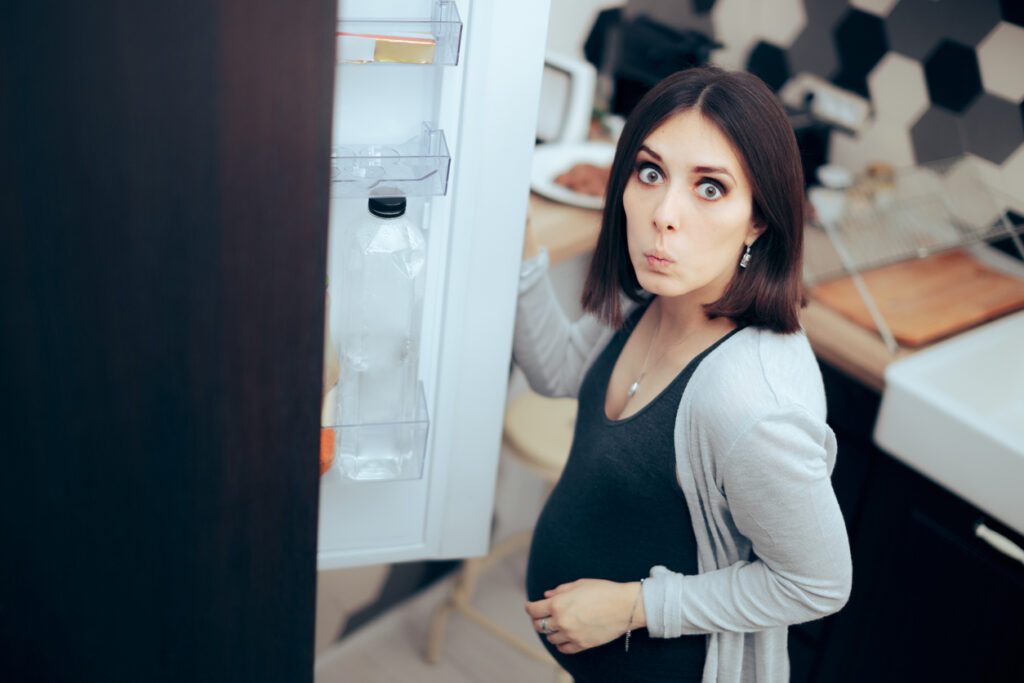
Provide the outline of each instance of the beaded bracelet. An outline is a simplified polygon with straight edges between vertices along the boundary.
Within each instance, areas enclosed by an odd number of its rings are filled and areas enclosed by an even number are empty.
[[[625,637],[625,651],[628,652],[629,648],[629,642],[632,629],[633,619],[637,605],[642,594],[643,584],[646,579],[641,577],[640,582],[640,586],[632,607]]]

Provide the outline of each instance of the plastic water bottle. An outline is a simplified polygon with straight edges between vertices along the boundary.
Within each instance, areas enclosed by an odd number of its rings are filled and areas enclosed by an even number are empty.
[[[369,198],[367,214],[351,228],[342,263],[342,282],[336,283],[343,300],[339,340],[340,369],[338,415],[342,428],[338,445],[341,468],[354,480],[397,478],[407,461],[415,455],[416,441],[404,426],[415,419],[418,402],[418,353],[423,284],[422,277],[426,245],[422,231],[406,215],[406,199],[402,197]]]

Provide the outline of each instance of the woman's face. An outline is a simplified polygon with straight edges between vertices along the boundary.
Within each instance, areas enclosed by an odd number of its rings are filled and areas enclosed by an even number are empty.
[[[672,116],[650,134],[641,147],[623,196],[629,255],[640,285],[649,292],[666,298],[693,294],[699,303],[710,303],[720,298],[736,270],[746,243],[752,243],[762,231],[752,224],[752,189],[741,162],[729,141],[717,126],[692,109]]]

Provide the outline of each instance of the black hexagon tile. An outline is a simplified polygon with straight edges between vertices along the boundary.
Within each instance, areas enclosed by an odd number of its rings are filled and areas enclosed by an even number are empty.
[[[1024,27],[1024,3],[1020,0],[1001,0],[1001,13],[1004,20],[1018,25]]]
[[[716,0],[692,0],[693,13],[698,14],[704,14],[708,13],[712,10]]]
[[[866,97],[870,97],[867,82],[867,76],[888,50],[888,42],[884,22],[879,16],[858,10],[849,10],[835,27],[833,34],[839,61],[839,68],[831,80],[837,85]]]
[[[957,116],[944,109],[933,105],[922,116],[910,130],[915,157],[918,163],[925,163],[949,158],[963,153],[964,146]]]
[[[790,72],[785,52],[777,46],[761,40],[754,47],[748,57],[746,70],[761,78],[773,91],[777,91],[789,78]]]
[[[981,77],[974,49],[949,40],[944,40],[924,59],[924,69],[931,102],[955,112],[963,112],[982,91]]]
[[[996,164],[1002,164],[1024,141],[1024,125],[1014,104],[994,95],[984,93],[971,104],[962,118],[961,126],[965,139],[967,151],[989,160]]]

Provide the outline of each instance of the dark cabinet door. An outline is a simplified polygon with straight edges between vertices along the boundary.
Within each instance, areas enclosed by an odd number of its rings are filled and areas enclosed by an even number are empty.
[[[312,679],[318,475],[317,454],[336,0],[100,2],[3,2],[0,14],[0,463],[0,681],[300,681]]]
[[[1024,661],[1020,657],[1020,644],[1024,638],[1024,567],[995,550],[974,535],[974,523],[982,518],[977,510],[892,459],[882,457],[868,491],[864,519],[856,543],[855,582],[861,585],[832,631],[819,680],[836,681],[997,681],[1024,680]],[[992,520],[986,521],[1009,535],[1013,533]]]
[[[1024,641],[1024,567],[975,536],[975,523],[982,521],[1017,544],[1024,544],[1022,537],[881,451],[870,441],[879,404],[879,395],[823,363],[830,421],[837,434],[839,453],[833,481],[850,535],[854,577],[850,601],[842,611],[821,621],[791,628],[790,652],[794,679],[833,683],[849,681],[997,681],[1024,680],[1024,662],[1019,655],[1019,644]]]

